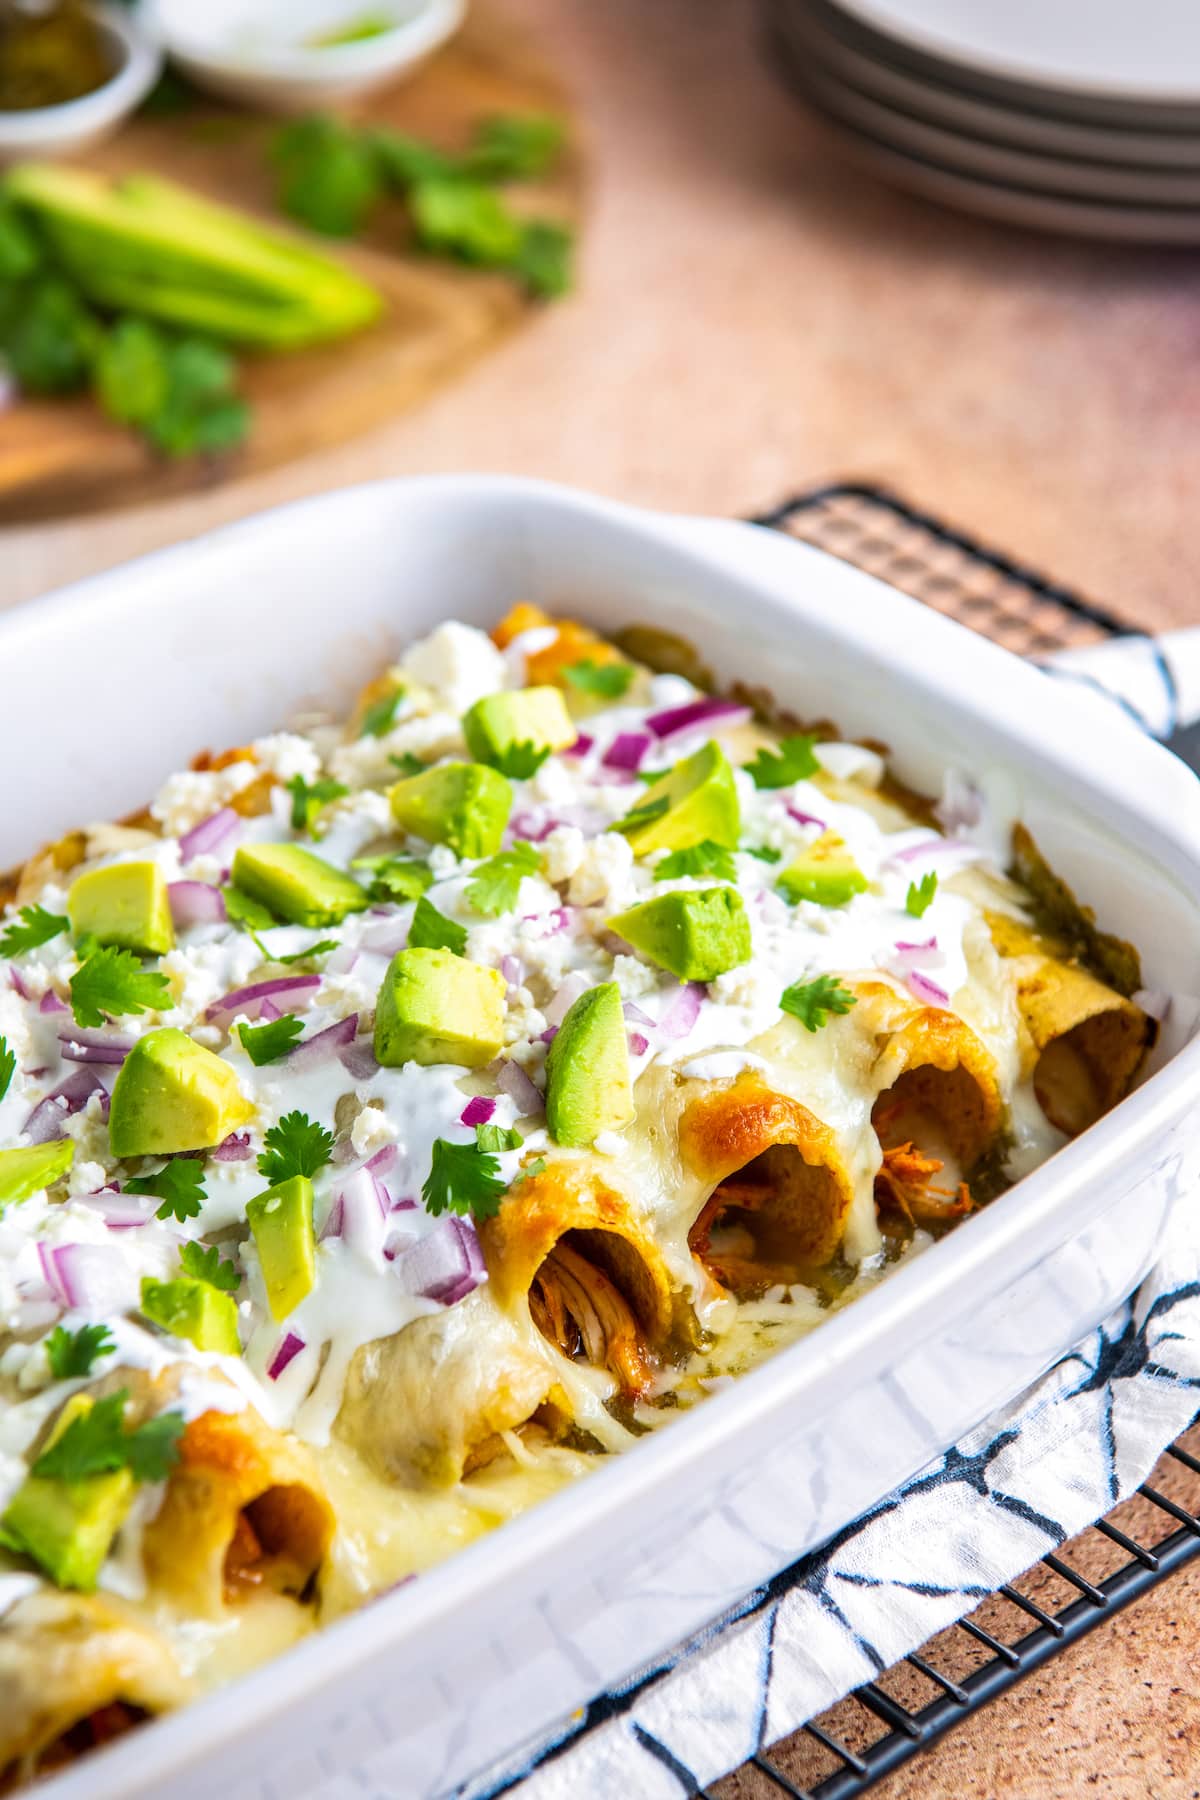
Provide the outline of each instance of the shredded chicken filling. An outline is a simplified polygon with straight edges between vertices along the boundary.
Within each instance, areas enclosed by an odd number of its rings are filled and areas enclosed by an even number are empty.
[[[615,1282],[603,1271],[561,1240],[543,1261],[531,1285],[529,1298],[531,1313],[537,1328],[568,1357],[610,1370],[626,1395],[638,1396],[648,1389],[654,1374],[642,1329],[632,1307]]]

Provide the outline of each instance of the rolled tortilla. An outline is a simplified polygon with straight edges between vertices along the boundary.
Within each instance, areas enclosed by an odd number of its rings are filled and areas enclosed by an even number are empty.
[[[143,1533],[143,1558],[151,1586],[193,1612],[212,1617],[263,1588],[297,1597],[305,1595],[328,1550],[336,1522],[310,1454],[298,1440],[271,1429],[251,1407],[232,1413],[209,1411],[190,1421],[179,1441],[180,1458],[167,1483],[162,1505]]]
[[[65,1592],[45,1587],[18,1602],[0,1620],[0,1791],[6,1792],[37,1775],[61,1769],[143,1721],[178,1706],[191,1697],[191,1685],[181,1676],[170,1644],[114,1598]]]
[[[997,951],[1011,963],[1019,1010],[1030,1041],[1033,1087],[1040,1106],[1051,1123],[1069,1136],[1077,1135],[1119,1102],[1131,1088],[1155,1039],[1156,1024],[1142,1009],[1092,974],[1057,941],[1008,916],[993,912],[987,919]]]

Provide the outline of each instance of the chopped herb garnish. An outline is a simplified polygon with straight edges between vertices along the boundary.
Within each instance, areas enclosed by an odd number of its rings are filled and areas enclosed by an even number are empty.
[[[822,975],[809,982],[795,982],[781,994],[780,1005],[783,1011],[798,1019],[807,1030],[813,1033],[825,1025],[830,1014],[846,1014],[856,1003],[856,998],[835,976]]]
[[[815,735],[799,734],[781,738],[777,752],[760,748],[751,762],[743,766],[758,789],[777,789],[793,785],[796,781],[809,778],[819,771],[821,765],[814,753]]]
[[[563,667],[562,674],[566,681],[580,692],[596,698],[615,699],[622,697],[630,686],[634,672],[632,665],[622,662],[599,663],[589,659]]]
[[[463,1216],[469,1214],[478,1220],[492,1217],[497,1213],[505,1188],[496,1157],[473,1144],[457,1144],[438,1138],[434,1140],[431,1171],[422,1188],[422,1195],[427,1211],[434,1217],[450,1211]]]
[[[754,846],[745,844],[740,846],[742,853],[750,855],[765,863],[773,865],[778,864],[782,858],[782,851],[765,845]]]
[[[278,1018],[257,1026],[241,1023],[236,1027],[242,1047],[255,1065],[260,1067],[279,1059],[293,1047],[303,1028],[301,1020],[293,1014],[283,1014]]]
[[[372,856],[354,859],[350,867],[368,871],[372,875],[368,890],[370,899],[404,901],[417,899],[433,884],[433,874],[428,864],[420,860],[391,856]]]
[[[234,1262],[221,1257],[217,1246],[206,1246],[192,1240],[182,1245],[180,1251],[180,1264],[185,1274],[207,1283],[222,1292],[234,1293],[240,1285],[240,1274]]]
[[[522,780],[532,777],[547,759],[551,753],[548,746],[537,746],[531,742],[511,743],[501,750],[492,754],[489,759],[493,767],[510,779]]]
[[[665,880],[683,877],[699,877],[711,875],[729,882],[736,881],[736,867],[730,849],[711,840],[704,840],[699,843],[670,853],[653,867],[654,880]]]
[[[47,942],[69,929],[70,922],[67,917],[53,914],[38,905],[31,905],[21,908],[17,921],[10,924],[0,938],[0,955],[11,958]]]
[[[199,1159],[187,1155],[174,1158],[156,1173],[127,1180],[124,1184],[125,1192],[161,1197],[162,1202],[155,1215],[160,1219],[174,1218],[181,1222],[198,1216],[206,1196],[203,1179],[203,1164]]]
[[[509,850],[500,852],[479,866],[466,889],[466,897],[472,908],[486,917],[495,917],[513,909],[517,903],[521,881],[527,876],[537,873],[541,865],[539,853],[533,845],[524,840],[517,839]]]
[[[396,767],[402,775],[406,777],[422,773],[427,765],[411,751],[397,754],[389,754],[388,761]]]
[[[669,809],[670,801],[667,795],[661,795],[634,808],[609,829],[623,833],[638,829],[661,818]]]
[[[333,939],[323,939],[305,948],[287,955],[272,954],[271,960],[282,965],[292,965],[312,960],[330,953],[339,947],[338,941]]]
[[[397,709],[406,691],[403,687],[398,687],[370,705],[364,713],[359,733],[360,737],[370,736],[379,737],[386,735],[393,726]]]
[[[307,783],[298,773],[286,783],[287,790],[292,796],[291,825],[294,830],[310,832],[317,817],[324,806],[347,795],[349,791],[345,785],[331,778],[323,777],[312,783]]]
[[[460,956],[464,953],[467,940],[467,929],[446,917],[423,895],[417,901],[408,939],[408,948],[444,948]]]
[[[910,883],[905,902],[905,910],[911,916],[918,919],[923,917],[934,897],[938,886],[938,878],[936,872],[928,871],[920,880]]]
[[[517,1178],[523,1180],[537,1176],[546,1169],[546,1158],[538,1157],[530,1163],[522,1167]]]
[[[514,1150],[520,1148],[524,1142],[522,1134],[514,1127],[503,1127],[488,1123],[476,1126],[476,1142],[478,1150],[489,1153],[494,1153]]]
[[[297,1109],[284,1116],[264,1134],[264,1151],[257,1158],[257,1166],[272,1186],[298,1175],[313,1177],[330,1161],[334,1144],[334,1135]]]
[[[116,1345],[107,1326],[102,1324],[86,1324],[73,1332],[60,1325],[56,1326],[45,1340],[45,1349],[51,1372],[56,1379],[63,1380],[88,1376],[97,1359],[115,1351]]]
[[[175,1411],[162,1414],[127,1432],[124,1427],[124,1411],[128,1393],[124,1388],[96,1401],[88,1411],[73,1418],[62,1433],[34,1462],[32,1474],[70,1482],[129,1468],[140,1482],[164,1480],[178,1459],[178,1440],[186,1425],[183,1413]]]
[[[223,889],[228,921],[245,926],[251,933],[273,928],[281,922],[262,904],[231,884]]]
[[[16,1056],[9,1046],[6,1039],[0,1034],[0,1102],[4,1099],[9,1087],[16,1068]]]
[[[69,982],[72,1008],[77,1023],[85,1029],[102,1027],[107,1016],[118,1016],[162,1009],[170,1001],[170,986],[166,977],[160,973],[143,970],[136,956],[128,950],[106,947],[91,952]]]

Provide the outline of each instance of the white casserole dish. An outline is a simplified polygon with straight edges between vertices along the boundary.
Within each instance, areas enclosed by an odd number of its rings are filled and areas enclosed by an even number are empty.
[[[487,625],[519,597],[577,613],[602,629],[646,619],[691,638],[724,680],[759,682],[801,714],[835,716],[847,734],[887,737],[901,777],[935,790],[946,765],[1000,779],[1052,862],[1111,928],[1140,945],[1147,986],[1200,993],[1200,784],[1120,717],[845,564],[750,526],[649,515],[537,484],[481,477],[382,483],[310,500],[137,562],[0,617],[4,749],[11,774],[0,830],[0,868],[16,862],[51,832],[132,809],[201,746],[223,747],[278,725],[307,700],[344,704],[397,646],[450,615]],[[1152,1075],[1126,1102],[989,1209],[819,1329],[660,1434],[432,1571],[217,1695],[138,1733],[40,1788],[47,1800],[335,1795],[438,1795],[683,1637],[850,1520],[1040,1372],[1127,1292],[1151,1263],[1169,1207],[1191,1202],[1200,1166],[1200,1047],[1169,1026]]]

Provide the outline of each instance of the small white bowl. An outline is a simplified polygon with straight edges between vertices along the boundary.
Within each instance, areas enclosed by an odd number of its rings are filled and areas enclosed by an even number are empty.
[[[111,133],[149,92],[161,70],[161,52],[124,8],[101,5],[90,8],[113,48],[116,71],[102,86],[74,100],[49,107],[0,112],[0,164],[32,158],[69,156],[96,143]]]
[[[467,0],[252,0],[143,0],[141,18],[174,62],[196,84],[228,98],[278,112],[296,112],[349,100],[416,70],[464,22]],[[376,36],[340,44],[317,45],[311,41],[319,35],[351,27],[365,18],[392,20],[390,28]]]

